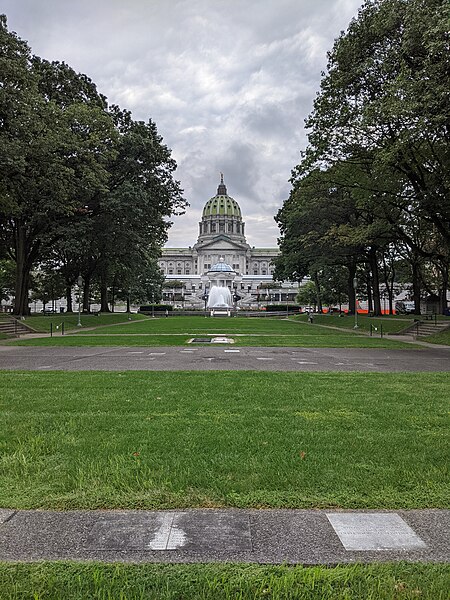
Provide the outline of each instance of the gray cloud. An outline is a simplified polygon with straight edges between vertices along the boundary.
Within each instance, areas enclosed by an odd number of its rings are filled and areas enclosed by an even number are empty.
[[[29,42],[34,53],[51,60],[64,60],[77,70],[89,75],[111,102],[131,110],[135,118],[154,121],[178,163],[177,176],[191,205],[186,214],[174,220],[169,246],[191,245],[195,242],[203,205],[216,191],[220,171],[224,171],[229,193],[239,202],[244,216],[249,244],[266,246],[275,245],[278,232],[273,217],[289,193],[289,176],[306,142],[304,120],[311,110],[314,96],[319,87],[321,71],[326,67],[326,54],[334,40],[356,14],[361,0],[129,0],[2,0],[2,11],[8,15],[9,27]]]

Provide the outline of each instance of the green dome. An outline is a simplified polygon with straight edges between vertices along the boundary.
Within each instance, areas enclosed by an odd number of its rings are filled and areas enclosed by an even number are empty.
[[[217,194],[206,203],[203,210],[202,218],[209,217],[222,216],[242,218],[240,207],[236,201],[227,194],[227,189],[223,180],[223,175],[221,172],[221,181],[217,189]]]
[[[241,211],[237,202],[232,198],[225,194],[220,194],[210,199],[205,205],[203,211],[203,218],[213,216],[224,216],[241,218]]]

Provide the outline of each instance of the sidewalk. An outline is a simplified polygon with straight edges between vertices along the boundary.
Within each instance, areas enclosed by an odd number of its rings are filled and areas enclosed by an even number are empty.
[[[0,561],[71,560],[96,560],[106,562],[208,562],[299,563],[305,565],[395,561],[446,562],[450,561],[450,511],[437,509],[384,511],[290,510],[194,509],[169,511],[16,511],[0,508]]]

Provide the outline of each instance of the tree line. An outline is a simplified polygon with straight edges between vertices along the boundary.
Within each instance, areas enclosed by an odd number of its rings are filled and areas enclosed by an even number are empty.
[[[370,310],[375,314],[382,314],[381,294],[386,293],[392,310],[396,282],[409,281],[417,315],[424,296],[435,296],[441,312],[447,312],[447,291],[449,287],[450,231],[450,158],[449,149],[450,93],[449,40],[450,4],[445,0],[366,0],[346,32],[342,32],[328,55],[327,71],[323,74],[312,112],[306,120],[308,144],[292,174],[290,195],[275,218],[279,226],[281,255],[277,258],[275,277],[297,279],[309,275],[315,286],[317,305],[321,306],[322,287],[347,296],[351,312],[355,310],[355,283],[359,294],[368,300]]]
[[[110,104],[87,76],[76,72],[64,62],[51,62],[33,55],[27,43],[8,30],[6,15],[0,15],[0,283],[2,297],[12,292],[16,316],[29,313],[30,288],[63,290],[66,296],[68,310],[72,310],[72,289],[81,274],[83,282],[84,309],[88,310],[93,285],[97,288],[102,311],[108,311],[108,294],[141,302],[152,296],[158,297],[162,278],[157,263],[161,248],[167,239],[171,216],[182,213],[186,205],[179,182],[174,179],[176,164],[152,121],[134,121],[130,112]]]

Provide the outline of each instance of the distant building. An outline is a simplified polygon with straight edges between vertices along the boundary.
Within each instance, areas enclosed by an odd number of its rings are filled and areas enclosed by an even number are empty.
[[[272,277],[274,269],[272,261],[279,253],[278,248],[253,248],[247,243],[245,235],[245,225],[239,204],[228,193],[221,174],[221,180],[216,195],[207,201],[203,209],[197,242],[188,248],[164,248],[159,263],[161,270],[165,277],[164,300],[178,304],[203,305],[205,290],[209,289],[211,283],[227,286],[240,297],[239,304],[248,306],[260,303],[295,301],[298,284],[287,282],[273,287]],[[183,282],[183,288],[177,287],[175,282]],[[170,283],[175,284],[171,290]]]

